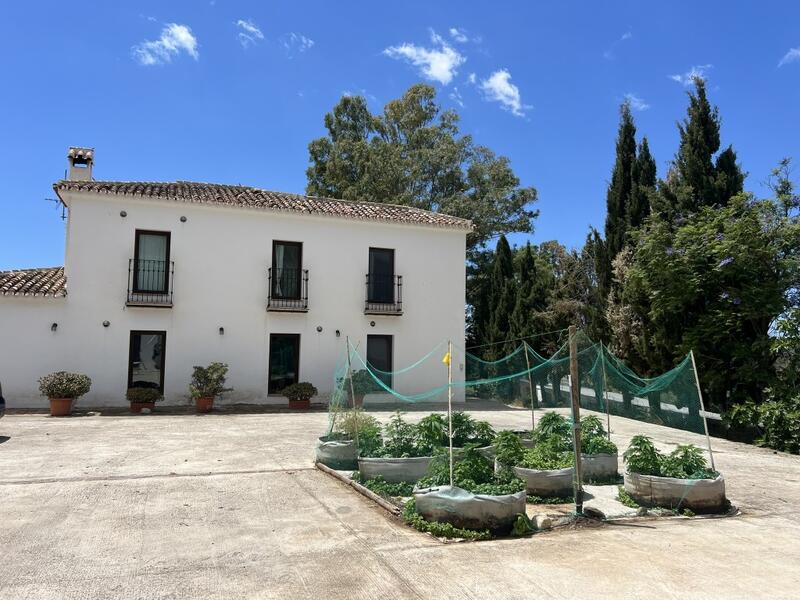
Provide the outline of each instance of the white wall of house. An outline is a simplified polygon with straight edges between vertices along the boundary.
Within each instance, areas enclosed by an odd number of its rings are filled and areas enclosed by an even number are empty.
[[[335,363],[344,356],[347,335],[365,357],[367,334],[393,335],[393,369],[404,368],[448,338],[463,348],[465,289],[465,232],[432,227],[326,217],[82,192],[61,192],[69,208],[66,268],[68,295],[65,299],[0,297],[0,378],[9,407],[46,407],[46,399],[39,397],[36,378],[54,370],[73,370],[88,374],[93,380],[92,392],[80,402],[86,406],[125,406],[130,333],[133,329],[166,331],[165,397],[168,404],[188,402],[187,386],[193,365],[221,361],[230,364],[228,384],[235,388],[225,402],[285,403],[284,398],[267,396],[268,342],[270,333],[300,333],[299,380],[313,382],[323,398],[332,391]],[[129,259],[133,258],[136,229],[171,232],[170,260],[174,261],[174,307],[126,307]],[[272,265],[272,240],[303,242],[303,268],[309,270],[309,309],[307,313],[267,312],[267,269]],[[403,276],[403,314],[399,316],[364,315],[365,275],[368,270],[368,250],[370,246],[395,249],[395,273]],[[395,386],[401,393],[417,393],[446,384],[446,369],[438,354],[407,376],[397,378]],[[454,379],[463,381],[462,356],[454,353]],[[456,393],[456,401],[463,400],[463,392]]]

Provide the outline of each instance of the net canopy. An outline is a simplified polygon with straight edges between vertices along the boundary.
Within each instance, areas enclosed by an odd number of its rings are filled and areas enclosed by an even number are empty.
[[[549,357],[542,356],[525,340],[503,343],[501,347],[504,354],[497,359],[498,348],[461,348],[444,340],[412,363],[392,371],[381,370],[371,364],[357,346],[348,341],[347,348],[336,367],[329,407],[331,415],[328,426],[333,427],[337,414],[355,407],[380,403],[410,404],[443,402],[451,393],[456,403],[466,399],[496,400],[505,404],[530,407],[534,427],[536,409],[569,408],[571,404],[569,340],[565,330],[561,335],[559,348]],[[595,342],[579,330],[574,339],[579,374],[580,406],[584,409],[700,433],[704,431],[702,405],[692,359],[689,354],[671,370],[656,377],[644,377],[637,374],[603,344]],[[448,369],[443,360],[449,348],[452,381],[448,379]]]

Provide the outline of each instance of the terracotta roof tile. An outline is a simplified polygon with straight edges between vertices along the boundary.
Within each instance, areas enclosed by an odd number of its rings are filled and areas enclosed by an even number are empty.
[[[0,295],[7,296],[38,296],[63,297],[67,295],[66,284],[66,278],[63,267],[55,267],[51,268],[42,268],[6,271],[0,271]]]
[[[202,203],[300,213],[312,215],[324,215],[372,221],[386,221],[438,227],[471,230],[473,224],[469,220],[407,206],[382,203],[340,200],[269,191],[246,186],[181,181],[173,182],[76,181],[63,181],[54,184],[54,191],[86,191],[104,194],[129,195],[196,203]]]

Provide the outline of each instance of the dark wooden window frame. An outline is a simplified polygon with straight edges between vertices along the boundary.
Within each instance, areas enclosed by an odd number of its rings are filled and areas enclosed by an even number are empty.
[[[288,300],[297,300],[301,299],[302,295],[303,259],[303,243],[299,242],[279,240],[273,240],[272,245],[272,270],[274,277],[271,284],[274,288],[270,290],[270,297],[276,297],[274,287],[278,276],[276,260],[276,247],[278,244],[286,246],[295,246],[299,248],[299,260],[297,290],[297,295],[291,296],[281,295],[279,299]]]
[[[369,348],[369,342],[370,338],[376,338],[387,339],[389,340],[388,349],[388,355],[389,369],[385,369],[388,371],[393,371],[394,340],[394,336],[390,334],[367,334],[367,348],[365,354],[365,358],[370,367],[373,367],[369,362],[368,356]],[[391,388],[393,387],[393,374],[388,374],[388,381],[383,381],[387,386]]]
[[[367,273],[372,276],[370,256],[374,250],[375,251],[386,252],[391,253],[391,275],[389,284],[393,302],[395,299],[394,283],[396,275],[396,254],[394,248],[369,247],[368,258]],[[368,289],[368,294],[367,301],[372,303],[377,302],[372,298],[370,298],[370,291],[374,291],[374,287]]]
[[[133,341],[135,335],[162,335],[162,340],[161,360],[160,369],[160,376],[159,389],[163,395],[164,389],[165,363],[166,353],[166,346],[167,332],[162,330],[131,330],[129,340],[128,369],[128,375],[127,388],[131,388],[133,381],[133,363],[131,359],[133,351]]]
[[[278,337],[290,337],[296,339],[296,351],[294,369],[296,379],[294,383],[298,383],[300,380],[299,366],[301,346],[301,334],[291,333],[270,333],[269,336],[268,362],[267,383],[267,395],[279,395],[279,390],[270,390],[271,381],[270,377],[272,372],[272,356],[273,338]]]
[[[135,232],[134,255],[134,263],[132,289],[134,293],[161,293],[165,294],[169,293],[169,269],[171,246],[171,232],[167,231],[145,230],[136,229]],[[139,242],[141,234],[150,235],[158,235],[166,237],[166,247],[165,260],[164,277],[162,290],[145,290],[139,289],[138,283],[139,259]]]

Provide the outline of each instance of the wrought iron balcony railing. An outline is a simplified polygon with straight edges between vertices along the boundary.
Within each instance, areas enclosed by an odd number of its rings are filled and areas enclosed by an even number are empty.
[[[173,291],[174,261],[169,261],[142,259],[129,259],[127,302],[128,306],[148,306],[169,307],[173,306]]]
[[[308,310],[308,270],[288,268],[268,268],[268,292],[267,309],[273,311],[304,312]]]
[[[402,276],[396,275],[383,275],[370,273],[366,275],[366,289],[365,314],[380,314],[399,315],[403,313],[402,294],[402,289],[403,281]]]

